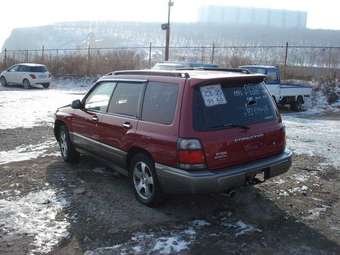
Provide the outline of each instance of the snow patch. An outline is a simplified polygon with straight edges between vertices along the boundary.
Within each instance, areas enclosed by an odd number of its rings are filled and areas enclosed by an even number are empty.
[[[340,143],[337,141],[340,141],[340,121],[329,120],[311,119],[299,118],[295,116],[287,115],[283,116],[286,127],[287,137],[287,145],[294,153],[299,154],[303,154],[311,156],[320,156],[326,158],[329,162],[335,166],[340,166],[340,157],[338,156],[340,149]]]
[[[116,245],[109,247],[98,248],[94,250],[85,252],[84,255],[95,255],[118,254],[168,254],[175,254],[183,251],[188,250],[194,237],[190,235],[190,236],[185,238],[183,235],[184,232],[180,232],[176,233],[172,233],[171,235],[167,236],[156,237],[154,234],[148,234],[140,233],[132,237],[128,242]]]
[[[155,244],[153,249],[152,250],[153,252],[157,252],[159,254],[171,254],[176,253],[189,249],[189,245],[190,243],[184,240],[179,236],[175,236],[173,237],[163,237],[156,239],[156,244]]]
[[[277,179],[279,180],[275,180],[274,183],[280,185],[285,183],[286,181],[282,179]]]
[[[0,129],[29,128],[36,126],[41,126],[42,124],[49,125],[54,122],[54,114],[59,107],[70,104],[73,100],[82,98],[84,93],[73,93],[69,91],[53,90],[55,89],[43,90],[39,89],[23,90],[15,90],[1,91],[0,96],[0,116],[6,116],[6,118],[2,118],[0,125]]]
[[[23,197],[12,200],[0,200],[0,215],[2,227],[7,234],[8,235],[22,235],[24,234],[33,237],[33,248],[30,252],[30,254],[47,253],[63,239],[69,235],[68,231],[69,223],[64,219],[57,219],[57,215],[65,208],[69,206],[69,203],[66,199],[63,194],[51,189],[30,193]]]
[[[318,218],[319,218],[321,213],[325,213],[329,207],[330,206],[322,205],[321,207],[315,208],[308,210],[309,216],[303,217],[303,219],[308,220],[314,220]]]
[[[304,192],[308,190],[308,187],[304,185],[301,187],[297,187],[289,189],[288,188],[288,192],[292,194],[296,193],[300,193]]]
[[[37,158],[42,155],[46,156],[50,156],[52,155],[54,156],[58,153],[52,153],[46,154],[49,148],[50,148],[56,144],[56,141],[52,140],[48,140],[48,141],[39,144],[33,145],[24,145],[17,147],[13,150],[5,151],[0,151],[0,165],[16,162],[28,160]]]
[[[290,178],[295,180],[299,183],[301,182],[305,182],[309,180],[310,176],[304,175],[306,174],[298,173],[300,174],[295,174],[290,177]]]
[[[330,112],[330,111],[335,112],[340,111],[340,108],[338,108],[338,103],[330,104],[328,102],[327,97],[321,90],[319,91],[313,91],[311,103],[311,107],[303,114],[317,114],[321,112],[327,111]]]
[[[279,190],[278,195],[282,197],[287,197],[291,195],[297,194],[298,193],[302,193],[306,192],[309,188],[306,186],[304,185],[300,187],[296,187],[285,190],[281,189]]]
[[[193,226],[198,227],[210,226],[211,225],[208,221],[204,220],[193,220],[192,223]]]
[[[262,232],[262,230],[258,228],[253,225],[244,223],[242,220],[240,220],[233,224],[227,223],[222,224],[226,227],[231,228],[235,231],[235,237],[239,237],[239,236],[255,232]]]
[[[195,241],[197,232],[195,231],[212,224],[204,220],[195,220],[190,222],[189,226],[188,226],[181,230],[169,231],[162,230],[158,232],[154,232],[150,234],[141,232],[133,235],[127,242],[109,247],[104,247],[93,250],[86,251],[84,255],[129,254],[174,254],[189,250],[193,241]]]
[[[279,195],[279,196],[288,197],[289,196],[288,192],[284,190],[280,190]]]

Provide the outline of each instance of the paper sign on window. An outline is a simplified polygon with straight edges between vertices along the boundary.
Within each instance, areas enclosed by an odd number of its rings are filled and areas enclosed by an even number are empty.
[[[227,101],[224,95],[222,90],[221,85],[208,85],[210,86],[205,86],[200,88],[201,94],[202,96],[206,107],[210,107],[227,103]]]

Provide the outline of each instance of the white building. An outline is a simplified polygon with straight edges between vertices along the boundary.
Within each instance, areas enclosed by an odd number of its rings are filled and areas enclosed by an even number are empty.
[[[307,13],[302,11],[293,11],[272,9],[256,8],[238,7],[218,6],[214,6],[211,5],[200,8],[199,13],[198,20],[199,22],[208,23],[229,24],[232,25],[247,25],[264,26],[284,28],[298,28],[302,29],[306,28],[307,20]]]

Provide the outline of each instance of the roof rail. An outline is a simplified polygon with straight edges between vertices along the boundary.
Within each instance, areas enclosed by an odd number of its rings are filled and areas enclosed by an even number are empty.
[[[249,70],[241,68],[218,68],[200,67],[191,67],[189,68],[176,68],[176,70],[197,70],[212,71],[229,72],[237,72],[246,74],[250,74]]]
[[[108,74],[111,75],[142,75],[161,76],[166,76],[182,78],[190,78],[190,75],[186,72],[174,71],[176,72],[158,71],[140,70],[130,70],[126,71],[116,71]]]

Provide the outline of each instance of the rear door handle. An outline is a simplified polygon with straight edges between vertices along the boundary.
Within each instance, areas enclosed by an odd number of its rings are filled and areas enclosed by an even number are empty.
[[[92,120],[96,122],[98,121],[98,116],[94,115],[93,117],[92,115]]]
[[[128,122],[126,122],[122,124],[123,127],[129,129],[133,126]]]

